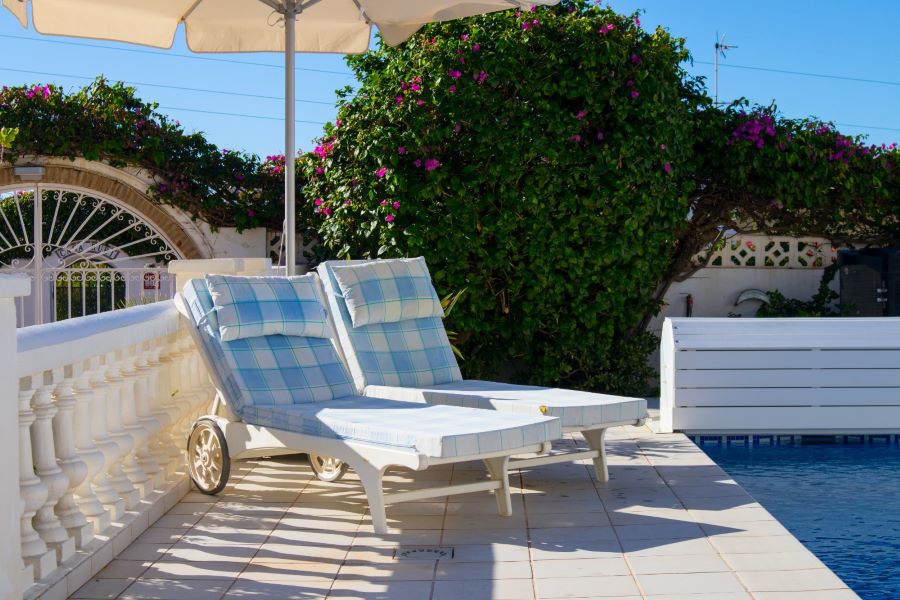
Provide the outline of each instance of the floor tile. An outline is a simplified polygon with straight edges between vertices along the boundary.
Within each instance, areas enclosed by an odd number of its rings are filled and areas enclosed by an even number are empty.
[[[640,592],[633,577],[629,576],[579,577],[551,578],[536,580],[538,594],[541,599],[571,598],[619,598],[630,596],[639,596]]]
[[[431,600],[459,600],[466,599],[470,600],[479,599],[502,600],[534,600],[534,594],[533,582],[529,580],[517,579],[493,580],[472,580],[459,581],[438,581],[434,583],[434,592]]]
[[[847,588],[845,584],[827,568],[785,571],[760,571],[738,572],[737,575],[750,592],[763,592],[814,591]]]
[[[434,575],[437,581],[447,580],[488,579],[492,580],[511,579],[532,579],[532,565],[526,561],[488,562],[460,562],[452,559],[451,561],[438,561]]]
[[[639,583],[645,595],[651,596],[655,594],[719,594],[744,592],[745,590],[741,583],[733,573],[728,572],[716,573],[645,574],[636,576]]]
[[[608,576],[630,575],[629,567],[624,558],[620,557],[611,557],[609,558],[570,559],[546,560],[537,560],[533,562],[534,575],[536,579],[556,578],[603,577]]]
[[[125,579],[106,578],[102,579],[92,579],[76,591],[70,598],[79,600],[84,599],[112,599],[116,598],[129,586],[133,583],[133,579]]]
[[[138,579],[129,586],[121,595],[122,600],[219,600],[231,585],[232,581],[214,580],[173,580],[151,579]]]
[[[276,581],[258,581],[241,579],[234,583],[223,597],[228,600],[317,600],[327,597],[331,581],[321,582],[306,581],[302,582],[292,581],[288,582]]]

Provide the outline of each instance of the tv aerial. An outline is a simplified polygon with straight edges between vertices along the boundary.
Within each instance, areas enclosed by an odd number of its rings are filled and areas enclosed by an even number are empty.
[[[714,105],[719,106],[718,95],[718,89],[719,77],[718,73],[719,63],[719,56],[721,53],[722,59],[726,58],[726,51],[738,48],[738,46],[725,43],[725,33],[720,38],[717,31],[716,37],[717,39],[714,46],[715,50],[714,71],[714,77],[715,85],[714,90],[715,100]]]

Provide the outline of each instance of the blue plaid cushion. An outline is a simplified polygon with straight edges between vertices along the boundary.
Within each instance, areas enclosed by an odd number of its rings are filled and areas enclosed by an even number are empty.
[[[321,275],[342,347],[358,390],[362,390],[369,385],[416,387],[435,385],[463,380],[440,317],[434,316],[387,323],[377,323],[354,327],[346,302],[339,289],[335,271],[343,266],[343,262],[328,261],[321,264],[318,269]]]
[[[317,282],[314,275],[294,277],[257,277],[214,275],[207,275],[206,280],[216,310],[221,340],[225,342],[242,339],[276,334],[322,338],[329,337],[326,312],[317,295]]]
[[[379,323],[391,323],[413,319],[432,317],[443,317],[444,313],[423,257],[410,259],[393,259],[347,265],[333,262],[332,271],[347,306],[354,327]]]
[[[270,335],[226,341],[222,341],[219,335],[219,325],[215,319],[221,317],[220,311],[214,311],[211,296],[204,281],[200,279],[192,279],[186,284],[183,295],[199,334],[200,347],[213,370],[214,381],[240,417],[245,407],[256,405],[285,405],[325,401],[355,394],[355,390],[349,376],[330,339],[298,336]]]

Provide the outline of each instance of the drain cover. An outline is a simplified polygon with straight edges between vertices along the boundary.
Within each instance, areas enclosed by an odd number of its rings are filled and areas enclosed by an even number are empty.
[[[454,548],[450,547],[399,547],[394,554],[394,558],[400,560],[427,560],[452,559],[454,555]]]

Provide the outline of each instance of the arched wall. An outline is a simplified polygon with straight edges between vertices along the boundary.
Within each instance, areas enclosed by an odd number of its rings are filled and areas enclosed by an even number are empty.
[[[180,255],[188,259],[211,258],[211,250],[196,233],[192,233],[168,211],[151,201],[146,193],[147,185],[146,181],[132,172],[113,168],[105,164],[81,160],[63,162],[58,159],[42,159],[38,157],[28,163],[44,167],[44,173],[39,181],[24,181],[16,175],[13,166],[0,166],[0,188],[13,185],[27,186],[36,183],[75,187],[88,191],[93,191],[111,198],[135,211],[169,240]]]

